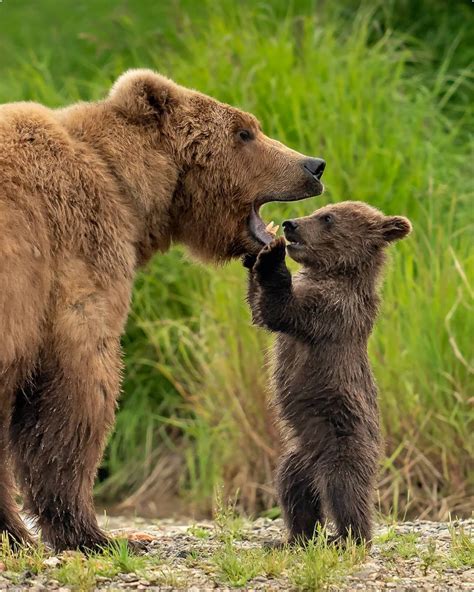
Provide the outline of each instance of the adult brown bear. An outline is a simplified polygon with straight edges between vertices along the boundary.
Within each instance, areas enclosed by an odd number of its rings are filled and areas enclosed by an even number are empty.
[[[30,540],[14,504],[12,467],[16,472],[27,510],[36,518],[44,538],[58,550],[68,548],[95,549],[108,541],[96,522],[91,491],[108,430],[113,423],[121,369],[120,339],[127,315],[135,270],[157,251],[164,251],[174,242],[183,243],[203,260],[223,260],[258,251],[270,238],[258,210],[264,202],[297,200],[321,193],[324,161],[304,156],[265,136],[255,117],[181,86],[149,70],[129,71],[118,80],[105,100],[52,110],[33,103],[16,103],[0,107],[0,446],[0,528],[13,542]]]

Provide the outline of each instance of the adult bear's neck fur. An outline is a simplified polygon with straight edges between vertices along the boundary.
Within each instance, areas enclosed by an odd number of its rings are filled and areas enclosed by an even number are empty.
[[[137,264],[142,265],[148,261],[156,251],[165,251],[170,247],[171,237],[169,212],[178,179],[178,171],[176,165],[159,144],[156,132],[144,133],[144,125],[127,120],[111,108],[107,101],[95,103],[81,103],[57,111],[58,118],[73,138],[79,142],[84,142],[84,150],[93,150],[95,154],[105,165],[113,181],[109,186],[114,187],[120,198],[133,214],[137,225],[136,240]],[[121,138],[122,142],[117,142],[117,138]]]

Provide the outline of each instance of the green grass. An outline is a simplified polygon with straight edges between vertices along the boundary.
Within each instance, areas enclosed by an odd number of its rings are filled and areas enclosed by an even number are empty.
[[[387,559],[392,559],[392,560],[400,558],[406,559],[410,559],[418,555],[417,541],[418,541],[420,535],[416,532],[410,532],[412,533],[396,534],[392,537],[392,536],[381,537],[381,542],[383,541],[385,544],[382,550],[382,556]]]
[[[193,524],[188,530],[188,534],[197,538],[201,540],[205,540],[209,538],[210,538],[211,534],[210,530],[208,528],[204,528],[196,524]]]
[[[47,552],[45,546],[40,542],[37,547],[32,548],[28,547],[23,547],[19,549],[13,548],[5,534],[2,534],[0,538],[0,561],[3,565],[3,570],[13,572],[20,575],[23,572],[29,572],[33,574],[39,574],[44,568],[44,561],[47,557]]]
[[[285,577],[298,590],[322,590],[335,583],[363,561],[366,556],[366,547],[358,547],[349,539],[343,549],[328,543],[328,534],[325,528],[319,528],[314,538],[303,547],[292,548],[288,546],[276,549],[268,549],[261,545],[257,547],[245,548],[238,542],[246,536],[244,522],[239,524],[239,529],[235,528],[235,505],[223,502],[220,493],[216,496],[215,527],[215,537],[223,544],[212,554],[211,561],[217,570],[217,578],[221,583],[235,587],[244,587],[257,577],[263,577],[269,580]]]
[[[141,574],[161,563],[159,557],[153,556],[148,557],[136,555],[130,552],[126,541],[118,539],[114,541],[100,553],[92,553],[87,556],[80,552],[71,551],[63,553],[59,557],[51,556],[51,553],[40,541],[36,547],[27,547],[13,550],[5,536],[0,540],[0,563],[2,567],[1,571],[6,571],[13,575],[12,581],[20,585],[23,579],[39,575],[47,576],[48,580],[54,580],[61,585],[68,586],[80,591],[89,591],[95,588],[98,577],[107,578],[113,578],[119,574],[126,574],[130,573]],[[162,569],[166,571],[166,564]]]
[[[379,386],[386,449],[379,495],[381,512],[397,515],[415,513],[437,517],[469,510],[469,460],[473,455],[472,432],[473,361],[472,357],[474,270],[472,243],[474,187],[472,179],[474,104],[473,43],[474,20],[471,7],[457,2],[455,11],[441,3],[381,2],[313,2],[309,1],[211,2],[119,3],[103,0],[94,3],[42,0],[41,7],[7,0],[0,5],[0,101],[34,99],[52,106],[103,96],[113,79],[127,67],[151,66],[188,85],[256,113],[266,132],[303,152],[326,157],[326,198],[299,204],[266,206],[265,217],[279,222],[286,214],[301,215],[328,201],[347,199],[365,200],[389,213],[408,215],[416,229],[410,239],[395,247],[384,287],[384,306],[369,348]],[[277,433],[267,410],[269,372],[265,353],[272,340],[251,326],[245,301],[245,275],[238,262],[217,270],[196,265],[178,248],[154,259],[138,278],[125,343],[127,369],[124,394],[97,492],[107,502],[127,498],[134,506],[155,511],[157,498],[179,495],[190,510],[210,512],[214,488],[224,482],[226,494],[239,490],[237,510],[253,512],[273,507],[272,473],[278,454]]]
[[[236,528],[235,506],[218,499],[215,504],[216,510],[212,527],[195,524],[188,530],[188,535],[194,538],[189,548],[189,553],[182,561],[171,558],[167,560],[156,554],[134,556],[123,541],[112,543],[101,552],[86,555],[71,550],[54,557],[41,542],[36,548],[26,548],[13,551],[5,537],[0,542],[0,571],[13,586],[26,586],[31,578],[38,576],[47,586],[54,580],[57,584],[82,592],[94,590],[99,585],[114,588],[118,582],[123,583],[125,574],[129,574],[154,586],[185,588],[195,585],[194,577],[198,578],[200,587],[206,580],[206,586],[253,587],[253,579],[261,584],[264,578],[269,589],[274,583],[283,588],[318,591],[336,588],[348,576],[364,567],[364,562],[374,562],[366,547],[357,547],[349,539],[343,549],[328,543],[328,534],[325,528],[320,528],[313,539],[303,547],[284,546],[277,549],[266,549],[254,533],[252,523],[241,520]],[[470,527],[463,528],[454,522],[450,527],[451,541],[446,549],[433,538],[423,539],[418,532],[399,533],[395,523],[386,532],[376,537],[371,553],[383,559],[383,581],[389,581],[401,571],[424,577],[433,572],[441,577],[454,569],[464,572],[474,566],[474,541]]]
[[[451,551],[449,559],[449,564],[453,567],[458,568],[463,566],[474,567],[474,538],[472,532],[467,532],[462,528],[451,527],[450,531],[451,537]]]

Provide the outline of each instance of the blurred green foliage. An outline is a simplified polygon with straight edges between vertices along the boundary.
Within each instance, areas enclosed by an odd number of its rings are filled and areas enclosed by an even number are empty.
[[[308,154],[323,156],[327,161],[325,198],[299,204],[266,206],[267,220],[308,213],[324,202],[343,199],[365,200],[389,213],[409,215],[415,228],[412,238],[394,249],[384,289],[384,306],[370,349],[378,382],[387,445],[380,490],[380,509],[388,513],[418,512],[439,516],[468,509],[472,487],[467,466],[472,455],[472,361],[474,257],[472,247],[473,206],[474,40],[474,7],[469,1],[395,0],[380,2],[280,0],[230,2],[177,0],[165,2],[95,0],[20,2],[6,0],[0,4],[0,100],[36,100],[53,107],[76,101],[102,98],[117,75],[129,67],[152,67],[187,85],[255,113],[267,133]],[[229,493],[239,489],[239,506],[250,512],[273,506],[272,469],[278,453],[278,439],[267,408],[268,376],[265,353],[270,337],[251,327],[245,300],[245,275],[238,262],[219,269],[203,268],[177,248],[156,258],[138,276],[131,315],[124,341],[127,370],[117,427],[111,439],[97,492],[106,501],[128,498],[128,505],[153,512],[164,511],[164,499],[178,495],[187,508],[208,511],[215,486],[223,481]]]

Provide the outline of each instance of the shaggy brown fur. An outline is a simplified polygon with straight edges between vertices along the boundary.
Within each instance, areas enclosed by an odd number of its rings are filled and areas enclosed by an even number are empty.
[[[285,452],[278,471],[278,490],[291,542],[303,541],[313,536],[316,526],[324,521],[325,511],[332,515],[337,527],[337,539],[351,535],[358,541],[369,541],[371,537],[372,498],[380,450],[379,422],[376,389],[367,354],[367,343],[376,317],[378,304],[377,280],[383,268],[385,247],[392,241],[406,236],[411,228],[409,221],[401,217],[387,217],[364,203],[344,202],[322,208],[309,217],[283,222],[290,257],[304,266],[293,278],[285,265],[285,240],[281,237],[262,249],[250,273],[249,299],[255,323],[278,333],[275,350],[275,398],[282,424]],[[252,267],[249,257],[246,265]]]
[[[323,161],[306,157],[265,136],[253,116],[178,85],[154,72],[131,71],[119,79],[106,99],[54,111],[33,103],[9,104],[0,108],[0,405],[0,529],[14,541],[29,541],[29,536],[18,515],[14,502],[12,468],[16,470],[26,509],[37,519],[45,540],[59,550],[67,548],[93,549],[108,542],[96,523],[92,498],[92,486],[107,434],[113,423],[121,369],[120,337],[125,324],[135,270],[158,250],[165,251],[172,242],[182,242],[202,259],[225,260],[248,251],[256,253],[268,238],[257,210],[265,201],[299,199],[320,193]]]

